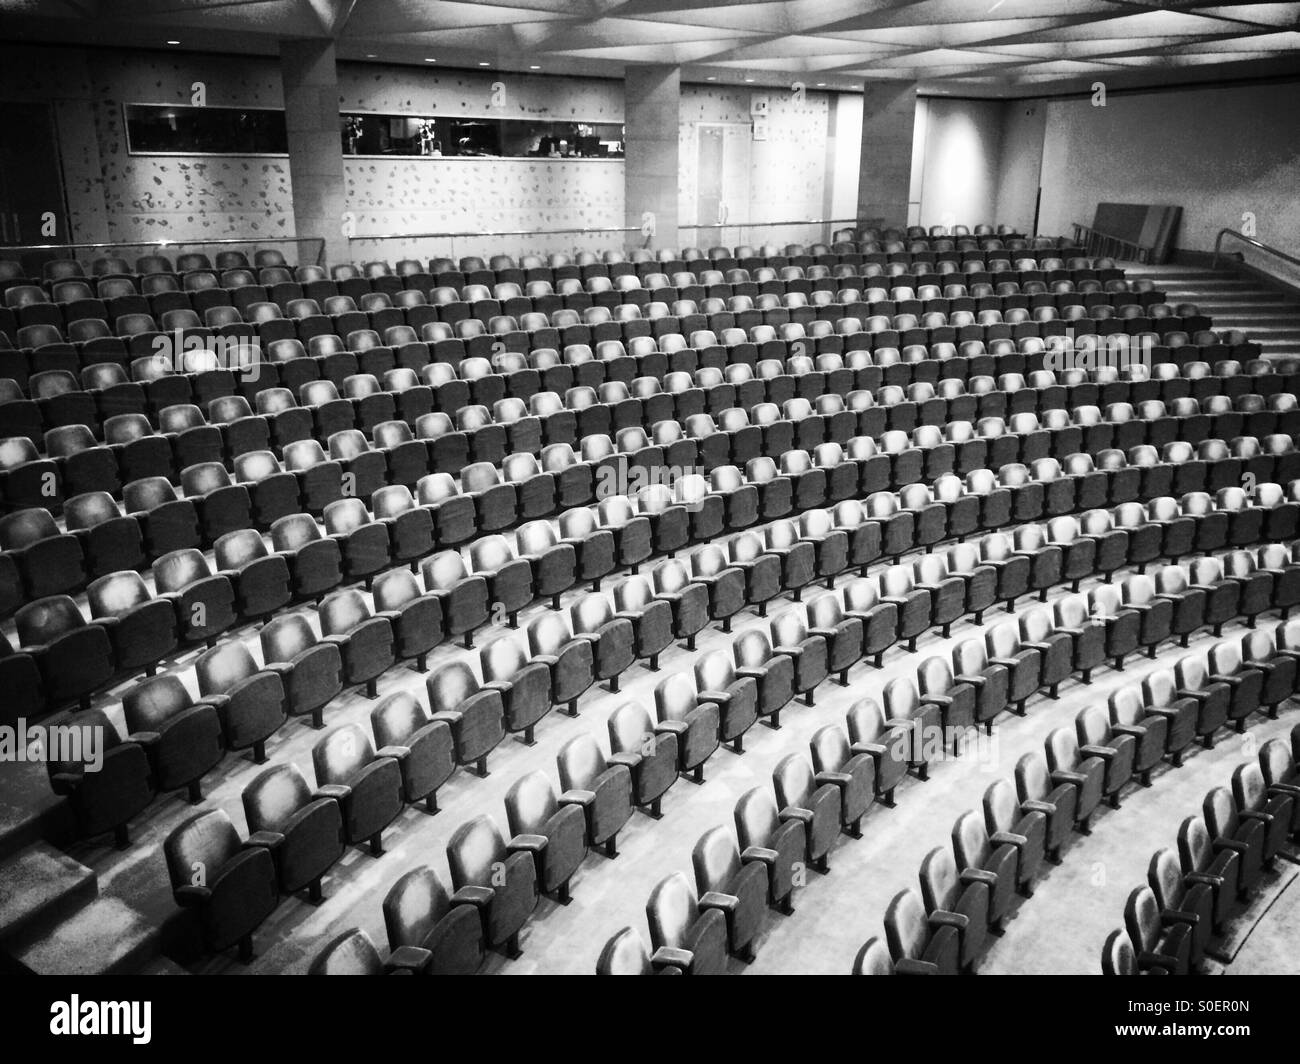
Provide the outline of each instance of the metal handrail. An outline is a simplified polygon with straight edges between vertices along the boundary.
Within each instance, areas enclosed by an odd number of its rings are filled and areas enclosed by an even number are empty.
[[[1257,249],[1278,257],[1294,265],[1300,266],[1300,259],[1260,241],[1241,232],[1227,228],[1223,228],[1217,233],[1214,255],[1210,268],[1217,268],[1223,240],[1227,236],[1232,236],[1244,242]]]
[[[472,238],[486,238],[524,236],[544,236],[567,234],[591,234],[642,233],[641,227],[575,227],[544,230],[478,231],[372,234],[353,235],[348,237],[349,241],[367,241]],[[693,230],[771,227],[797,225],[857,224],[857,219],[801,219],[792,221],[736,222],[731,221],[715,223],[679,224],[677,228]]]
[[[183,246],[242,245],[271,244],[298,244],[315,242],[317,246],[316,264],[320,265],[324,254],[325,238],[312,236],[299,237],[267,236],[247,238],[222,238],[175,240],[88,242],[45,244],[0,244],[0,251],[44,251],[117,249],[126,248],[165,248]]]

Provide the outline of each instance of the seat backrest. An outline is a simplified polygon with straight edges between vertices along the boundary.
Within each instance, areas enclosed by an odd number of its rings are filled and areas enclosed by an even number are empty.
[[[203,868],[209,883],[214,882],[219,872],[240,850],[241,844],[238,834],[227,813],[221,808],[213,808],[198,813],[178,825],[168,836],[164,843],[164,853],[173,889],[192,884],[195,868]]]
[[[505,842],[496,824],[487,815],[480,815],[463,824],[454,832],[447,846],[447,855],[454,889],[470,885],[492,887],[497,865],[503,864],[506,854]]]
[[[403,946],[420,947],[439,922],[451,909],[450,896],[433,869],[427,866],[419,866],[403,874],[388,891],[381,906],[390,949],[395,950]]]
[[[250,833],[265,831],[282,833],[294,815],[312,801],[311,789],[301,771],[292,763],[273,764],[257,775],[242,793],[242,802]]]

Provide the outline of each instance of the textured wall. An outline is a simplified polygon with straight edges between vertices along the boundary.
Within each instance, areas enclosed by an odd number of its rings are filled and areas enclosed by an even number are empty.
[[[0,49],[0,96],[53,102],[58,120],[72,237],[81,240],[196,240],[252,235],[264,241],[293,235],[292,190],[287,157],[132,156],[127,152],[122,103],[189,103],[193,81],[204,81],[209,105],[283,107],[279,60],[64,48]],[[345,160],[345,195],[358,233],[575,227],[620,227],[624,220],[624,165],[622,161],[358,158]],[[750,90],[684,85],[678,132],[681,157],[679,200],[686,221],[694,221],[698,124],[733,122],[746,139],[745,192],[731,204],[729,218],[741,222],[822,217],[836,162],[827,149],[829,95],[811,90],[801,97],[770,89],[769,140],[749,140]],[[624,119],[624,87],[622,81],[345,63],[338,68],[340,110],[517,117],[612,123]],[[409,254],[474,254],[503,247],[513,252],[573,249],[580,238],[562,237],[543,247],[524,238],[422,242],[353,243],[354,258],[396,258]],[[734,227],[724,232],[681,234],[704,244],[821,239],[824,233],[791,228],[742,231]],[[583,239],[583,246],[623,247],[624,236]]]
[[[544,159],[386,158],[345,158],[346,197],[359,234],[593,227],[617,227],[623,224],[623,161],[573,161]],[[438,113],[476,117],[534,118],[599,123],[623,122],[622,82],[596,79],[569,79],[472,71],[390,67],[352,63],[339,66],[340,109],[389,113]],[[442,240],[353,241],[356,259],[454,254],[458,256],[504,250],[514,253],[570,250],[581,238],[557,238],[544,245],[524,237]],[[623,239],[612,237],[605,244],[620,248]]]
[[[1300,110],[1300,82],[1287,83],[1109,96],[1106,107],[1093,107],[1089,99],[1047,100],[1040,228],[1047,232],[1069,232],[1072,221],[1091,223],[1098,201],[1180,205],[1184,213],[1175,245],[1182,249],[1211,250],[1218,228],[1241,229],[1243,212],[1254,212],[1259,240],[1294,251],[1300,229],[1300,138],[1296,120]]]
[[[913,199],[919,201],[918,224],[925,226],[961,224],[971,225],[995,222],[1002,129],[1002,101],[992,100],[952,99],[930,96],[917,101],[916,140],[920,146],[919,171],[912,174]]]
[[[769,101],[768,140],[749,142],[748,190],[729,203],[729,222],[758,222],[821,218],[828,177],[826,149],[830,95],[809,90],[801,94],[769,89],[755,90],[697,85],[682,85],[679,125],[680,166],[679,183],[679,217],[681,226],[715,221],[697,217],[698,155],[697,137],[700,124],[750,124],[751,95],[766,95]],[[805,231],[784,227],[737,235],[735,230],[701,232],[698,239],[701,244],[798,240],[810,239]],[[684,231],[683,242],[693,234]]]
[[[1044,131],[1047,111],[1046,102],[1041,100],[1010,100],[1005,103],[1002,118],[1002,138],[998,177],[996,222],[1011,225],[1019,231],[1028,233],[1033,229],[1035,208],[1042,168]]]

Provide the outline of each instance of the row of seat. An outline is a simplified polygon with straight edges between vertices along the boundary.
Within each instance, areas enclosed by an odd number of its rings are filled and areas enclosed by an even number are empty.
[[[698,248],[649,250],[638,247],[629,253],[581,251],[571,258],[563,253],[524,256],[517,262],[508,255],[494,255],[487,261],[479,257],[435,258],[424,264],[414,259],[399,260],[396,271],[385,261],[336,264],[327,273],[322,266],[298,266],[297,271],[316,271],[337,281],[458,273],[464,276],[523,276],[529,271],[549,270],[570,277],[599,272],[608,275],[654,263],[701,267],[717,264],[807,265],[844,256],[923,255],[928,252],[1026,251],[1047,252],[1078,260],[1083,251],[1054,238],[961,240],[940,239],[933,241],[915,233],[907,246],[901,233],[885,233],[882,247],[880,234],[856,236],[844,229],[835,249],[825,244],[750,247],[714,247],[706,254]],[[90,277],[139,277],[156,274],[179,276],[201,272],[244,270],[290,269],[279,249],[257,249],[251,262],[245,252],[233,250],[216,253],[215,261],[202,252],[179,255],[174,262],[162,254],[139,256],[133,265],[121,256],[104,256],[91,262]],[[42,263],[41,278],[32,277],[20,262],[9,260],[0,261],[0,283],[42,279],[48,283],[87,276],[85,264],[75,259],[52,259]]]
[[[464,467],[459,489],[448,473],[423,474],[413,493],[403,485],[374,486],[369,509],[344,486],[357,479],[310,440],[289,445],[285,473],[268,452],[251,452],[236,459],[241,482],[231,483],[218,462],[186,468],[184,499],[160,476],[127,483],[124,513],[104,491],[69,499],[63,533],[45,508],[27,508],[0,519],[2,605],[11,611],[23,598],[77,591],[92,579],[139,568],[151,559],[158,589],[177,590],[198,572],[188,560],[206,542],[218,547],[217,568],[236,570],[267,551],[251,528],[270,530],[274,552],[330,554],[333,567],[353,579],[368,579],[391,564],[409,564],[435,549],[562,511],[552,539],[576,540],[602,526],[617,530],[622,565],[764,520],[866,495],[865,517],[907,528],[883,538],[890,545],[916,535],[924,544],[974,531],[1145,498],[1215,489],[1215,506],[1231,516],[1252,509],[1254,517],[1224,516],[1224,521],[1266,521],[1276,536],[1287,536],[1296,494],[1266,479],[1298,472],[1289,437],[1271,437],[1282,449],[1271,455],[1238,440],[1232,449],[1213,439],[1194,449],[1184,441],[1172,441],[1159,456],[1149,444],[1129,451],[1134,463],[1099,470],[1086,454],[1001,464],[997,476],[983,466],[990,453],[982,439],[924,449],[904,446],[884,454],[851,440],[848,453],[832,442],[782,452],[780,466],[762,455],[737,466],[715,463],[707,481],[693,472],[699,452],[688,451],[671,483],[656,481],[649,473],[675,454],[635,430],[622,430],[618,447],[592,448],[589,436],[581,459],[566,445],[549,445],[543,469],[529,454],[509,455],[500,471],[485,462]],[[597,522],[571,512],[572,507],[599,503]],[[297,511],[300,507],[323,517],[321,525]],[[975,465],[962,481],[950,471]],[[1197,498],[1190,504],[1207,511],[1211,500]],[[938,473],[929,487],[916,482]],[[900,483],[896,498],[883,490]]]
[[[1101,963],[1104,975],[1186,974],[1200,970],[1205,954],[1213,953],[1212,942],[1258,890],[1264,867],[1271,867],[1289,840],[1300,839],[1300,725],[1291,731],[1289,748],[1284,739],[1271,739],[1260,748],[1257,761],[1246,761],[1233,771],[1230,791],[1222,785],[1211,790],[1204,799],[1202,814],[1188,817],[1178,828],[1177,849],[1163,848],[1153,853],[1148,870],[1148,885],[1135,888],[1125,904],[1123,929],[1112,931],[1103,945]],[[1283,650],[1268,672],[1268,683],[1290,678],[1294,687],[1297,658],[1293,651]]]
[[[487,716],[505,723],[456,732],[456,760],[483,766],[486,753],[510,730],[530,741],[535,724],[553,703],[571,705],[596,681],[616,681],[635,653],[654,662],[671,637],[689,641],[709,621],[727,623],[736,612],[788,592],[798,598],[806,585],[871,560],[875,552],[837,532],[838,545],[805,521],[801,529],[771,526],[765,540],[749,533],[723,548],[707,543],[686,562],[667,561],[652,573],[652,583],[616,587],[613,602],[593,593],[571,609],[572,623],[544,614],[529,627],[528,651],[506,636],[482,650],[482,676],[493,685]],[[479,540],[471,551],[477,573],[470,574],[459,556],[444,554],[425,560],[425,594],[406,571],[395,570],[376,586],[374,618],[357,592],[341,592],[321,604],[321,630],[332,645],[325,661],[313,658],[295,682],[297,664],[316,643],[301,617],[278,617],[261,631],[264,660],[287,663],[260,686],[252,681],[257,668],[239,640],[209,650],[196,665],[201,695],[226,694],[221,728],[228,747],[261,746],[289,715],[310,714],[319,726],[324,704],[346,685],[366,684],[373,695],[376,678],[399,657],[419,659],[445,637],[470,632],[487,620],[489,599],[505,611],[522,609],[537,594],[557,595],[575,580],[572,545],[529,556],[533,568],[516,561],[502,540],[494,571],[479,561],[493,540]],[[1026,525],[1012,541],[1002,535],[885,571],[878,579],[855,581],[840,602],[824,597],[806,609],[809,630],[840,624],[846,616],[859,615],[860,636],[810,659],[827,663],[813,680],[802,664],[799,691],[806,694],[829,670],[844,673],[862,655],[876,660],[899,639],[910,643],[931,626],[947,627],[964,613],[980,614],[1000,602],[1010,611],[1017,598],[1095,569],[1106,574],[1124,564],[1144,564],[1163,550],[1173,557],[1198,544],[1196,534],[1137,536],[1142,525],[1106,536],[1109,560],[1097,559],[1096,540],[1067,538],[1070,553],[1046,545],[1044,530]],[[1171,632],[1184,637],[1203,623],[1221,624],[1225,609],[1259,613],[1267,602],[1289,608],[1296,596],[1295,580],[1282,578],[1290,560],[1274,552],[1260,555],[1260,569],[1241,551],[1230,557],[1229,577],[1209,559],[1193,563],[1194,589],[1165,586],[1165,572],[1143,593],[1142,608],[1151,612],[1153,597],[1200,594],[1210,585],[1277,583],[1273,597],[1255,590],[1250,609],[1216,592],[1216,610],[1186,608],[1160,628],[1158,612],[1145,624],[1143,643],[1149,650]],[[107,650],[90,642],[83,626],[74,625],[39,649],[46,684],[102,683],[113,671]],[[175,642],[169,603],[144,600],[122,618],[119,640],[142,656],[164,654]],[[193,704],[174,675],[138,686],[127,699],[127,725],[139,731],[132,707],[142,698],[155,714],[147,731],[162,732],[164,716],[194,717]],[[252,565],[241,574],[239,599],[267,614],[288,600],[287,569],[278,577]],[[696,772],[719,740],[738,743],[758,714],[777,715],[784,701],[765,696],[762,706],[727,721],[709,746],[697,746],[683,768]],[[464,663],[452,663],[430,679],[430,699],[447,672],[458,695],[442,702],[468,715],[480,682]],[[672,624],[633,624],[637,602],[623,592],[672,601]],[[191,617],[200,603],[211,631],[221,631],[220,598],[214,601],[197,587],[189,598],[175,598],[182,617]],[[199,770],[154,774],[189,787],[214,763],[201,743]],[[776,644],[802,645],[806,635],[783,636],[773,622]],[[529,672],[528,659],[542,652],[555,660]],[[229,692],[238,685],[254,693],[233,700]],[[225,613],[233,594],[225,587]],[[146,698],[156,688],[167,697]]]
[[[885,916],[886,943],[873,938],[857,953],[854,974],[949,974],[974,970],[990,930],[996,932],[1006,917],[1014,891],[1032,895],[1032,879],[1044,856],[1056,861],[1072,827],[1087,834],[1092,816],[1103,798],[1118,809],[1122,790],[1134,778],[1149,787],[1154,766],[1168,756],[1175,766],[1198,732],[1209,736],[1226,715],[1230,688],[1254,681],[1257,691],[1267,682],[1276,704],[1295,695],[1299,680],[1293,651],[1278,647],[1286,637],[1280,624],[1275,632],[1248,632],[1240,647],[1224,643],[1210,649],[1208,666],[1196,659],[1179,662],[1178,679],[1189,686],[1177,689],[1172,671],[1151,674],[1141,687],[1127,684],[1113,692],[1106,708],[1095,706],[1079,712],[1074,729],[1055,729],[1045,742],[1046,766],[1028,754],[1016,765],[1016,795],[1008,783],[994,784],[985,794],[983,825],[978,812],[967,812],[954,824],[952,862],[940,847],[928,854],[921,868],[921,894],[907,890],[894,897]],[[1142,950],[1151,951],[1169,921],[1151,920],[1140,891],[1131,896],[1126,919]],[[1230,835],[1235,814],[1221,808],[1213,823]],[[1033,647],[1046,658],[1052,653],[1051,641]],[[1107,954],[1119,950],[1117,933],[1107,942]],[[1064,636],[1079,649],[1080,633],[1066,631]],[[1247,715],[1257,707],[1241,698]]]
[[[539,453],[544,443],[572,443],[582,436],[675,420],[693,431],[692,418],[705,413],[728,426],[804,418],[837,419],[851,434],[877,437],[889,430],[909,432],[918,426],[971,422],[982,435],[994,431],[999,420],[1042,411],[1045,421],[1073,423],[1130,422],[1117,432],[1122,450],[1143,443],[1165,444],[1175,437],[1167,432],[1142,432],[1141,422],[1164,425],[1170,415],[1185,424],[1184,439],[1197,444],[1213,431],[1226,439],[1293,432],[1297,402],[1293,393],[1244,391],[1256,381],[1246,376],[1171,378],[1170,392],[1196,389],[1202,397],[1111,402],[1102,407],[1087,400],[1155,392],[1146,381],[1097,383],[1083,371],[1017,373],[864,388],[854,386],[865,373],[880,379],[880,368],[851,372],[834,356],[819,356],[817,362],[797,355],[786,368],[774,360],[759,364],[760,377],[744,366],[683,372],[571,387],[562,393],[528,389],[544,382],[536,371],[487,373],[485,360],[467,360],[460,378],[444,363],[424,367],[422,384],[411,370],[388,370],[383,383],[363,373],[345,378],[343,395],[330,380],[306,380],[296,397],[285,387],[257,391],[254,407],[244,395],[222,394],[207,401],[207,415],[194,403],[176,402],[148,414],[149,404],[169,397],[120,381],[101,390],[79,391],[70,375],[55,370],[39,377],[62,377],[41,399],[0,401],[0,424],[13,451],[3,464],[16,465],[25,453],[71,456],[103,444],[120,449],[123,480],[158,474],[175,481],[180,470],[199,461],[227,461],[246,451],[284,448],[300,440],[329,441],[335,434],[357,429],[378,439],[415,430],[425,437],[447,432],[453,415],[460,430],[475,430],[493,421],[508,425],[511,449]],[[1265,374],[1258,384],[1265,389],[1284,381],[1280,374]]]
[[[792,852],[823,870],[829,849],[838,832],[857,835],[859,822],[875,797],[888,798],[908,763],[925,778],[927,761],[953,737],[980,723],[991,729],[993,717],[1009,706],[1023,713],[1027,695],[1043,687],[1053,698],[1061,681],[1075,671],[1086,681],[1108,650],[1107,626],[1124,627],[1118,615],[1098,624],[1104,614],[1078,595],[1058,601],[1054,619],[1042,608],[989,631],[983,641],[970,641],[954,649],[952,672],[940,658],[924,662],[918,670],[919,684],[901,677],[885,687],[885,712],[866,699],[849,715],[855,746],[820,731],[813,739],[813,771],[788,756],[773,773],[783,822],[797,821],[807,845]],[[785,875],[785,891],[767,891],[767,877],[746,870],[737,847],[720,827],[705,834],[694,856],[700,905],[680,873],[661,883],[647,908],[656,952],[709,938],[694,917],[706,918],[711,907],[725,914],[723,943],[736,955],[752,960],[752,944],[765,899],[788,912],[790,877]],[[1132,686],[1111,698],[1109,721],[1105,709],[1084,710],[1076,724],[1080,744],[1115,738],[1123,756],[1095,792],[1115,799],[1134,772],[1147,781],[1155,761],[1169,755],[1177,765],[1197,726],[1209,735],[1226,721],[1228,712],[1182,715],[1183,726],[1166,730],[1151,722],[1135,761],[1130,743],[1110,728],[1133,728],[1149,716]],[[840,661],[851,664],[859,644],[863,613],[856,611],[846,621],[814,629],[795,659],[794,671],[803,671],[807,657],[822,678],[834,669],[840,640],[852,648]],[[970,814],[958,821],[953,844],[961,868],[979,865],[993,831],[1012,829],[1010,822],[982,833]],[[609,971],[626,962],[637,972],[650,965],[626,928],[609,943],[597,971]],[[738,806],[737,827],[750,864],[773,866],[775,840],[747,836]],[[1072,764],[1071,735],[1061,729],[1047,743],[1049,763],[1055,772]],[[715,696],[723,711],[733,709],[746,684],[763,676],[751,667]],[[876,719],[909,731],[908,737],[870,750],[857,746],[858,733],[867,741],[878,738]],[[1261,662],[1276,656],[1274,634],[1260,631],[1243,639]],[[1002,883],[1027,886],[1046,846],[1040,825],[1036,856]],[[1210,666],[1231,674],[1242,667],[1229,646],[1212,651]],[[665,930],[661,892],[682,896],[670,911],[675,923]],[[1008,893],[1003,889],[990,915],[996,925],[1005,916]],[[1090,790],[1078,818],[1084,829],[1096,803]],[[1293,668],[1273,700],[1290,697],[1295,679]],[[1238,701],[1248,714],[1253,706],[1248,695]],[[929,741],[941,727],[944,743]],[[1055,833],[1051,850],[1059,850],[1060,832]],[[1002,802],[1003,816],[1015,804]],[[893,608],[905,600],[886,599]],[[966,964],[979,952],[970,950]]]
[[[817,412],[803,396],[751,408],[756,427],[745,409],[715,406],[739,398],[736,386],[725,381],[703,384],[684,376],[667,379],[674,392],[663,392],[655,380],[641,382],[644,395],[634,396],[622,385],[570,389],[563,399],[553,393],[534,393],[526,407],[521,399],[497,400],[492,412],[479,405],[457,411],[458,429],[445,413],[416,414],[431,397],[432,389],[412,388],[410,413],[421,435],[433,441],[435,471],[458,468],[468,461],[501,462],[516,435],[535,453],[551,443],[571,444],[582,437],[634,426],[680,436],[684,421],[688,435],[697,438],[739,433],[745,439],[794,436],[782,426],[799,419],[798,439],[805,448],[826,441],[847,444],[853,436],[878,436],[892,448],[897,441],[881,433],[908,433],[919,421],[949,421],[948,436],[1004,434],[1008,426],[1000,417],[986,417],[959,433],[951,416],[1021,408],[1011,419],[1013,430],[1040,438],[1049,433],[1065,447],[1078,438],[1087,450],[1110,450],[1109,440],[1131,448],[1151,440],[1167,443],[1171,432],[1225,433],[1230,440],[1247,426],[1277,429],[1291,417],[1285,398],[1208,396],[1193,415],[1189,404],[1175,401],[1173,417],[1154,406],[1143,410],[1152,420],[1140,421],[1131,404],[1110,404],[1104,413],[1125,424],[1113,425],[1096,406],[1079,406],[1073,414],[1048,404],[1067,401],[1065,389],[1020,387],[1020,376],[1005,377],[1011,392],[984,392],[971,396],[952,385],[931,396],[927,387],[910,394],[891,385],[881,389],[881,405],[870,391],[855,389],[844,399],[831,392],[816,396]],[[288,405],[289,395],[277,391],[268,414],[255,415],[243,397],[227,396],[212,401],[211,413],[224,421],[213,427],[193,404],[179,404],[168,414],[165,428],[180,445],[182,435],[191,446],[174,456],[169,469],[232,457],[235,449],[222,439],[237,432],[241,448],[270,445],[273,425],[280,444],[307,431],[306,414],[311,414],[313,435],[326,438],[364,426],[401,444],[411,442],[410,424],[390,419],[404,393],[380,391],[373,378],[353,378],[358,394],[346,401],[324,380],[305,385],[304,397],[319,401],[303,413]],[[11,504],[58,506],[63,494],[59,466],[73,463],[84,470],[74,494],[87,490],[120,491],[115,451],[96,442],[88,426],[68,425],[52,431],[59,459],[43,458],[27,436],[0,440],[0,488]],[[114,437],[166,464],[166,448],[148,441],[144,416],[115,424]],[[834,382],[821,372],[805,376],[825,389]],[[783,390],[797,378],[776,378]],[[728,428],[719,431],[709,407]],[[928,436],[939,431],[932,425],[923,428]],[[71,404],[79,393],[65,393]]]
[[[140,358],[207,347],[271,345],[284,340],[333,345],[362,352],[385,346],[401,349],[417,341],[438,345],[445,339],[459,340],[471,354],[486,356],[497,350],[530,350],[612,340],[625,342],[707,331],[729,336],[728,347],[748,339],[759,344],[775,329],[788,341],[807,336],[818,352],[905,345],[1043,338],[1072,334],[1141,338],[1154,345],[1215,344],[1209,319],[1192,304],[1136,303],[1118,298],[1115,304],[1068,295],[971,299],[969,307],[947,299],[912,303],[866,302],[856,290],[816,295],[811,304],[804,296],[760,297],[757,306],[725,307],[721,299],[649,302],[544,311],[485,302],[445,305],[438,316],[430,305],[378,308],[368,313],[344,307],[332,316],[308,300],[291,301],[288,318],[272,303],[251,304],[245,318],[234,307],[218,306],[200,314],[189,308],[116,315],[113,326],[102,316],[76,319],[64,329],[59,322],[23,322],[8,337],[0,333],[0,369],[20,382],[41,369],[64,368],[73,371],[104,361],[125,365]],[[434,352],[440,360],[455,360],[458,345],[442,344]]]

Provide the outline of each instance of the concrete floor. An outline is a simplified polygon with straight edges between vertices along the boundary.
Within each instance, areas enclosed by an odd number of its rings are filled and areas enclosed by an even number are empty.
[[[1166,646],[1157,662],[1134,660],[1123,673],[1100,669],[1090,686],[1067,682],[1057,702],[1037,695],[1024,718],[1003,714],[990,747],[933,767],[929,783],[910,778],[899,788],[897,809],[875,806],[864,821],[864,839],[839,838],[827,877],[810,872],[791,917],[768,914],[753,966],[732,962],[733,970],[757,973],[847,973],[862,942],[882,932],[883,913],[892,895],[916,883],[921,860],[932,847],[949,845],[950,826],[966,809],[977,808],[990,781],[1011,776],[1015,762],[1026,751],[1041,751],[1045,735],[1115,689],[1188,652]],[[922,638],[915,656],[895,647],[879,671],[859,662],[846,689],[829,680],[818,689],[815,707],[792,704],[783,714],[780,732],[757,726],[748,733],[743,756],[721,748],[710,758],[702,787],[681,779],[666,795],[660,822],[636,812],[620,836],[616,861],[591,852],[572,882],[573,902],[565,908],[544,897],[522,934],[523,957],[513,962],[492,954],[485,970],[503,973],[590,973],[606,939],[629,924],[649,942],[643,906],[654,884],[673,870],[690,871],[690,850],[704,830],[731,822],[735,800],[751,787],[771,788],[771,768],[790,751],[807,752],[810,735],[825,723],[842,723],[849,703],[867,694],[879,699],[885,683],[897,676],[915,674],[917,663],[985,630],[963,620],[946,640],[935,631]],[[296,898],[286,898],[256,936],[257,958],[246,968],[226,954],[191,967],[195,972],[302,972],[323,943],[341,930],[360,925],[384,948],[381,900],[395,879],[415,865],[430,864],[449,883],[444,845],[458,824],[485,810],[505,829],[504,794],[519,775],[540,768],[556,781],[555,755],[567,740],[586,730],[606,747],[605,721],[616,706],[631,699],[653,709],[653,686],[671,671],[689,667],[694,655],[677,646],[662,655],[658,674],[638,662],[623,676],[620,694],[595,687],[584,696],[576,720],[553,712],[537,727],[537,744],[529,749],[510,736],[492,755],[487,780],[459,771],[440,792],[436,817],[409,807],[386,834],[386,854],[378,859],[352,848],[324,881],[326,901],[318,908]],[[1131,888],[1142,883],[1152,850],[1174,844],[1177,825],[1264,740],[1289,730],[1297,718],[1291,702],[1278,722],[1253,717],[1246,739],[1225,736],[1213,752],[1195,748],[1181,769],[1159,768],[1151,790],[1130,786],[1122,809],[1099,812],[1092,837],[1075,836],[1061,867],[1048,866],[1033,899],[1024,901],[981,965],[986,973],[1096,972],[1102,941],[1121,922],[1124,902]],[[133,845],[120,854],[106,842],[74,845],[70,853],[99,873],[102,893],[125,899],[159,923],[175,911],[160,848],[167,833],[194,810],[179,794],[159,799],[133,826]],[[1284,970],[1298,943],[1294,888],[1250,939],[1241,959],[1257,971]],[[243,831],[242,790],[259,770],[248,758],[228,756],[205,782],[205,806],[222,806]],[[271,760],[295,762],[311,781],[311,749],[321,733],[294,719],[268,745]],[[326,726],[358,721],[367,731],[371,700],[351,692],[330,706]],[[731,636],[711,626],[698,638],[698,651],[728,647],[737,632],[769,623],[748,611],[736,618]],[[423,676],[397,666],[380,678],[380,694],[423,687]],[[465,652],[446,645],[430,655],[430,668]],[[521,627],[547,607],[537,604],[520,616]],[[1290,945],[1269,953],[1268,943],[1284,933]],[[500,632],[484,629],[475,640],[480,647]],[[1200,651],[1216,641],[1207,633],[1192,643]],[[985,618],[991,624],[1013,619],[1000,611]],[[769,605],[769,615],[791,605],[785,601]]]

